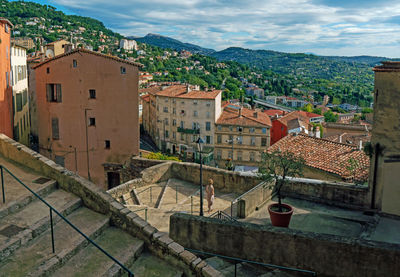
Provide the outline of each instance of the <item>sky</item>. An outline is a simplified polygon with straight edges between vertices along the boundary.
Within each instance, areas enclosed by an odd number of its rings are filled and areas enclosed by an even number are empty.
[[[107,27],[126,36],[143,36],[149,33],[161,34],[183,41],[218,50],[233,46],[254,49],[262,49],[289,52],[313,53],[320,55],[338,55],[345,56],[366,55],[392,57],[400,57],[400,1],[396,0],[201,0],[50,0],[42,1],[36,0],[32,2],[51,5],[67,13],[90,17],[100,20]]]

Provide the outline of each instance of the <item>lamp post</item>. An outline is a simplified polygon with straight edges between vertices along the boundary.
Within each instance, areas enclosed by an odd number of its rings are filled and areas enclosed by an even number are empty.
[[[200,216],[203,216],[203,193],[202,176],[202,144],[205,142],[201,139],[200,135],[197,141],[199,150],[200,172]]]
[[[86,136],[86,146],[87,162],[87,172],[89,181],[91,181],[90,173],[89,156],[89,148],[88,143],[89,145],[88,138],[88,130],[87,115],[87,111],[92,110],[90,109],[86,108],[84,109],[85,115],[85,120]]]

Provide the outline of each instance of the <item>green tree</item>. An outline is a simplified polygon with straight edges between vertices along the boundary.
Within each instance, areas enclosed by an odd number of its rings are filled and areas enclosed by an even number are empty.
[[[333,113],[333,112],[329,110],[330,111],[325,112],[324,115],[325,122],[337,122],[338,118],[338,115]]]

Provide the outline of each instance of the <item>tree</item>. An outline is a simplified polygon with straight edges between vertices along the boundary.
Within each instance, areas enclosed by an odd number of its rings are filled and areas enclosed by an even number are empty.
[[[307,112],[311,112],[309,113],[313,112],[313,108],[311,104],[308,104],[304,106],[300,109]]]
[[[282,212],[281,193],[281,188],[287,181],[287,176],[295,177],[299,177],[303,175],[303,171],[305,160],[301,157],[297,157],[292,153],[287,151],[283,152],[276,150],[272,152],[265,152],[261,153],[262,157],[259,166],[258,174],[259,178],[265,181],[269,184],[268,187],[273,187],[275,192],[278,197],[279,208],[279,212]],[[275,181],[275,183],[271,185],[271,181]]]
[[[336,122],[338,119],[338,115],[333,113],[333,112],[329,110],[330,111],[325,112],[324,114],[325,122]]]

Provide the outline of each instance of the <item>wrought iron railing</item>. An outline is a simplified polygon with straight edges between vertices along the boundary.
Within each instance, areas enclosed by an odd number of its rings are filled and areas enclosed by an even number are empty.
[[[24,187],[47,206],[49,207],[50,218],[51,228],[52,252],[55,253],[54,231],[53,224],[53,212],[55,213],[63,220],[82,236],[90,243],[93,245],[127,272],[129,277],[133,277],[134,275],[128,268],[111,255],[86,235],[77,227],[66,218],[51,205],[26,185],[17,177],[12,173],[4,166],[0,165],[0,169],[2,192],[2,199],[4,204],[6,201],[5,197],[4,180],[4,170],[20,184]]]
[[[216,218],[222,220],[228,221],[232,221],[237,222],[237,220],[232,217],[224,212],[222,211],[217,211],[208,217],[212,218]]]

